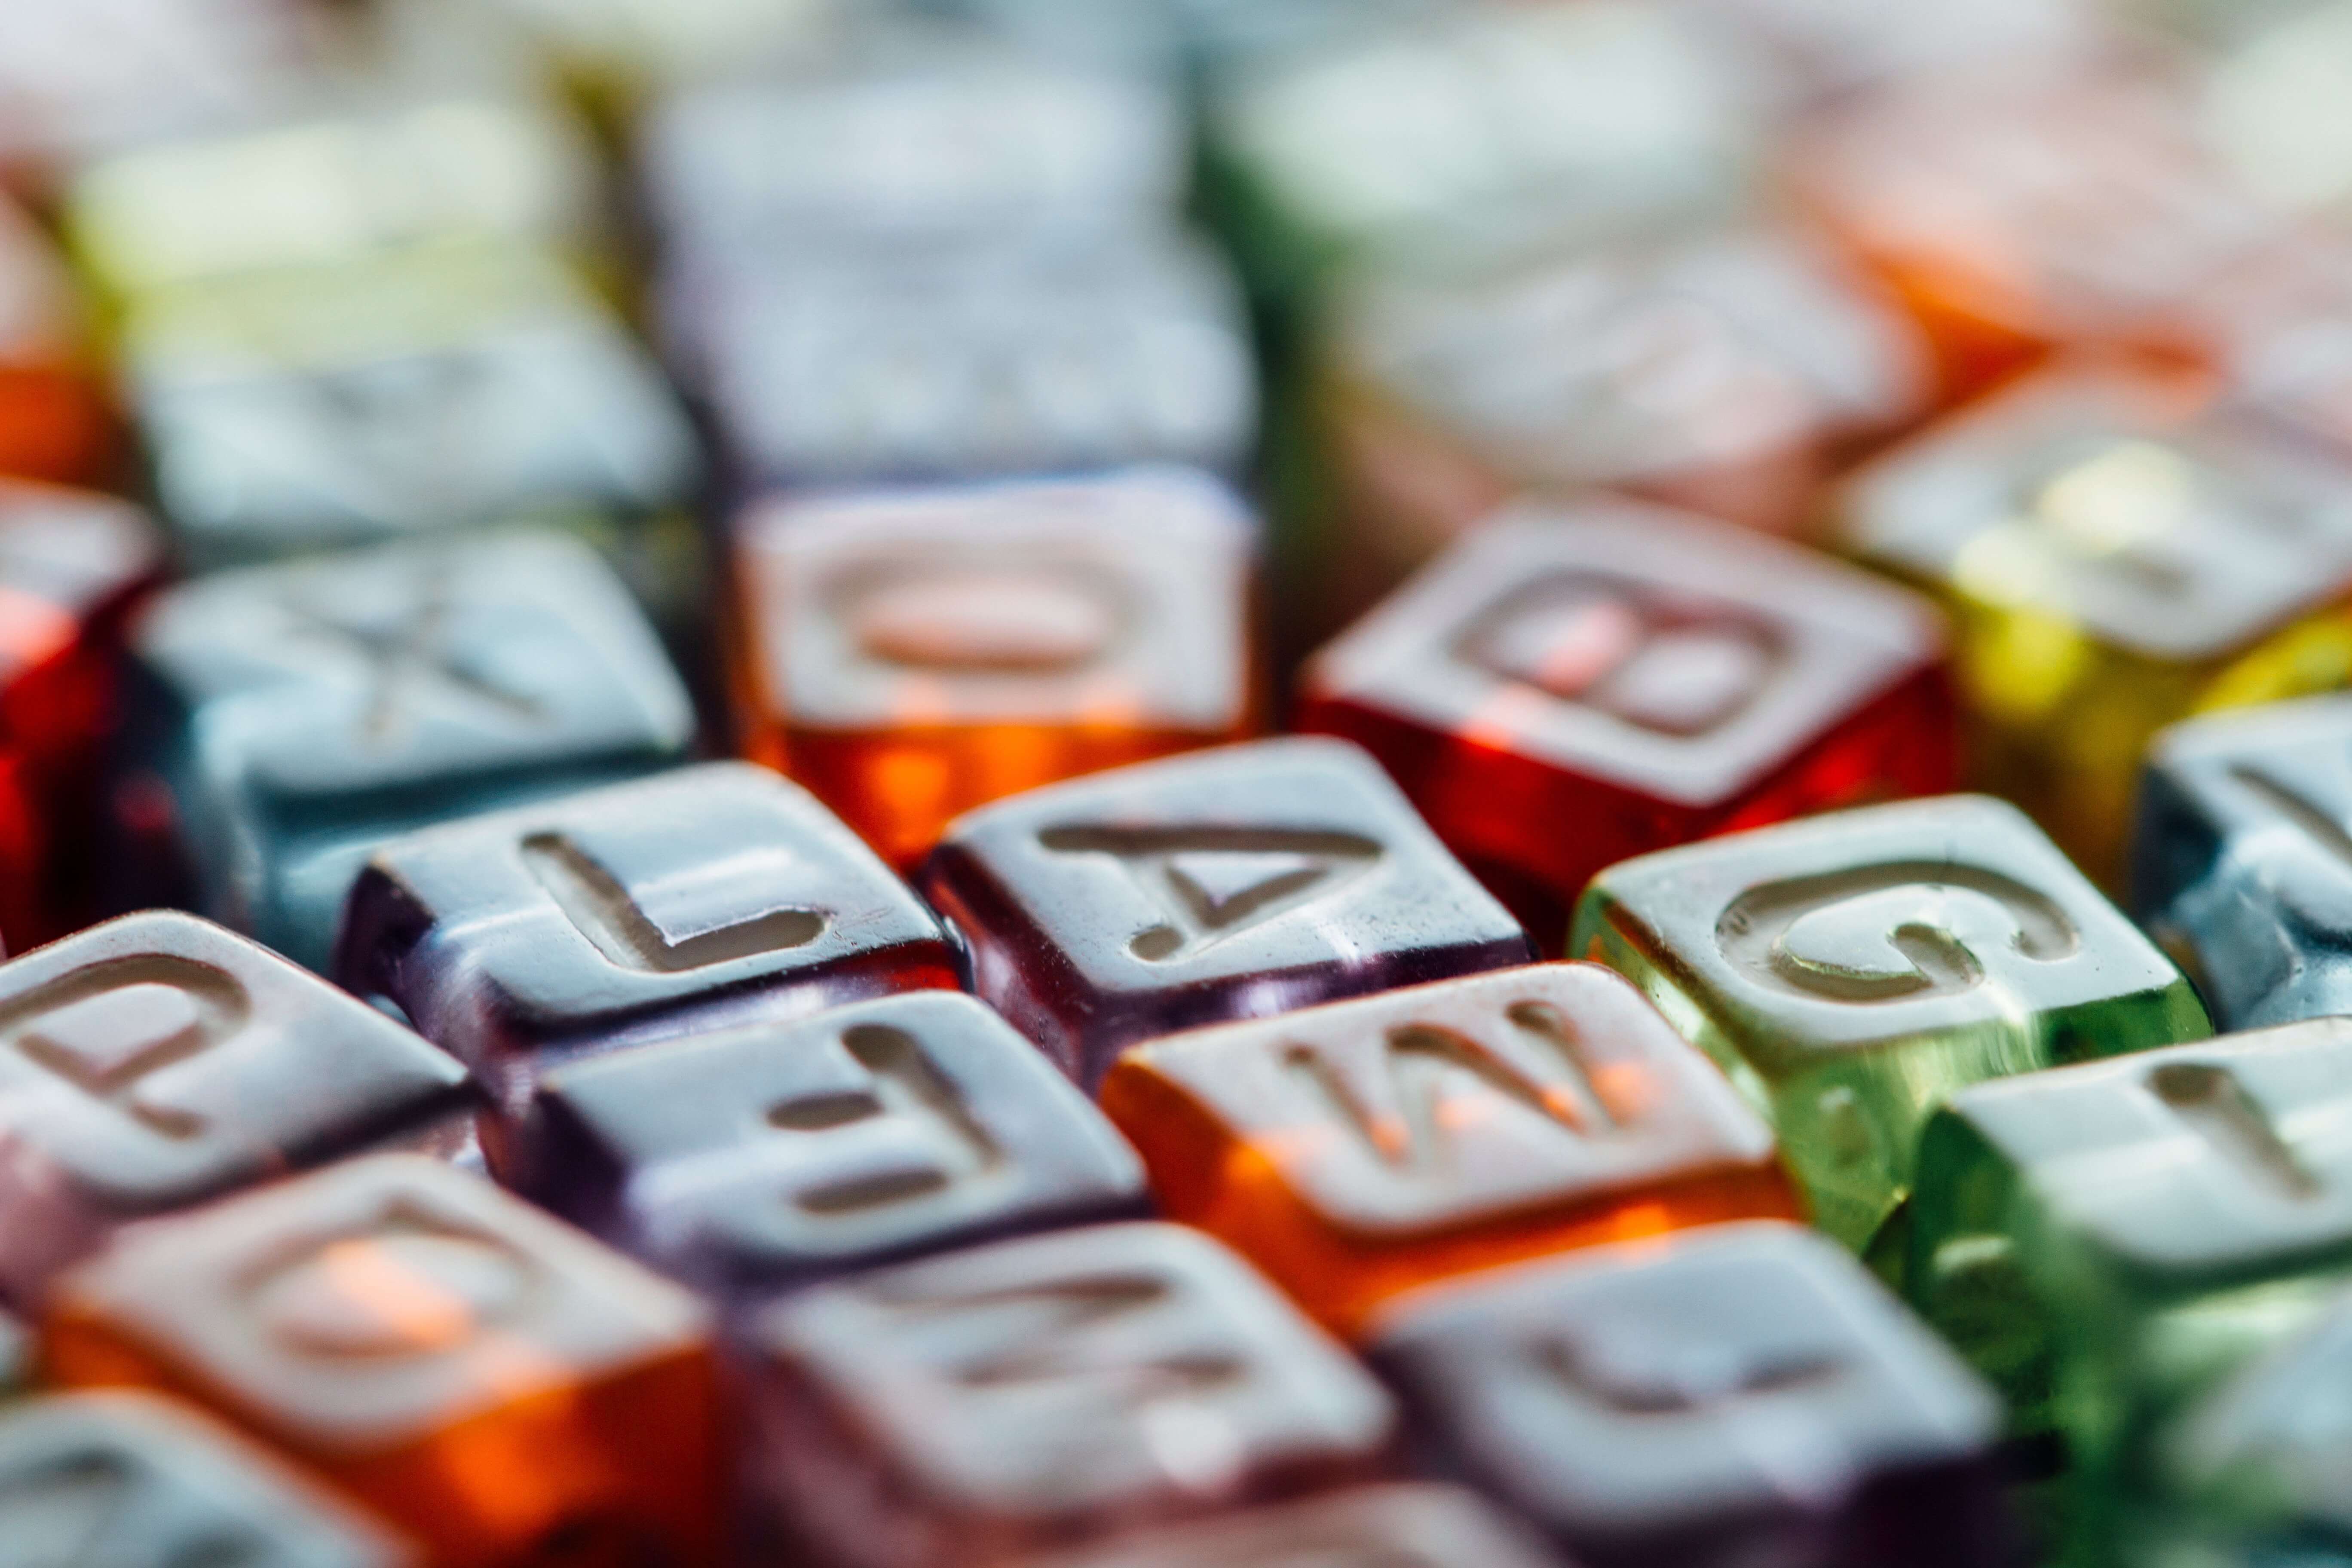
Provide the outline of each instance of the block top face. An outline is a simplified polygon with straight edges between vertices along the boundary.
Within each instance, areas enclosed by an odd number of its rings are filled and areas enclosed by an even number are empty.
[[[1351,299],[1341,326],[1347,358],[1369,381],[1468,443],[1515,480],[1564,486],[1641,482],[1901,421],[1924,406],[1928,392],[1925,346],[1890,303],[1818,247],[1778,229],[1714,229],[1670,242],[1582,250],[1475,279],[1382,279]]]
[[[374,983],[372,943],[415,921],[468,984],[486,987],[499,1008],[544,1027],[584,1026],[613,1014],[821,973],[861,956],[911,945],[935,947],[941,969],[951,967],[946,934],[936,919],[854,834],[800,787],[750,763],[702,764],[419,832],[379,847],[355,899],[340,973],[362,989]]]
[[[2302,1255],[2352,1247],[2352,1019],[2323,1018],[1974,1086],[1955,1095],[1949,1111],[2021,1171],[2038,1205],[2058,1226],[2085,1237],[2124,1268],[2161,1276],[2274,1268]]]
[[[324,1491],[310,1486],[236,1433],[173,1402],[133,1392],[104,1392],[47,1396],[11,1405],[0,1416],[0,1539],[7,1542],[11,1563],[113,1564],[221,1563],[237,1568],[421,1568],[422,1557]]]
[[[1365,1465],[1379,1458],[1391,1438],[1395,1411],[1381,1385],[1231,1253],[1200,1233],[1166,1224],[1094,1227],[985,1247],[820,1288],[792,1299],[759,1321],[755,1348],[791,1365],[896,1458],[919,1492],[1002,1515],[1088,1511],[1172,1490],[1198,1499],[1237,1489],[1268,1467]],[[1161,1436],[1190,1416],[1187,1431],[1213,1422],[1222,1434],[1218,1455],[1205,1469],[1201,1449]]]
[[[239,1415],[299,1447],[351,1457],[404,1447],[462,1419],[533,1396],[704,1350],[705,1313],[691,1296],[487,1182],[423,1156],[385,1154],[346,1163],[127,1233],[100,1256],[62,1278],[51,1300],[58,1312],[95,1319],[210,1389]]]
[[[650,763],[679,753],[693,732],[690,705],[651,629],[617,579],[584,545],[548,533],[515,532],[384,549],[212,575],[174,587],[156,600],[133,638],[140,658],[194,713],[206,763],[233,770],[246,787],[283,806],[331,804],[374,792],[551,765]]]
[[[1919,1037],[2187,985],[2176,968],[2013,805],[1965,795],[1837,813],[1634,858],[1601,873],[1577,918],[1579,950],[1602,921],[1616,927],[1720,1016],[1745,1056],[1771,1076],[1803,1068],[1824,1051],[1865,1050]]]
[[[1188,470],[1153,468],[1100,480],[969,487],[779,503],[757,514],[744,534],[756,637],[782,715],[795,724],[847,729],[988,721],[1116,722],[1129,727],[1231,731],[1249,708],[1248,614],[1256,531],[1230,491]]]
[[[2200,142],[2197,113],[2174,72],[2138,62],[2089,68],[2063,55],[2006,58],[1913,79],[1832,108],[1799,139],[1795,153],[1801,190],[1868,253],[1932,268],[1968,305],[2011,325],[2076,340],[2128,331],[2194,298],[2259,247],[2284,236],[2280,216],[2238,186]]]
[[[680,357],[706,362],[711,397],[742,460],[768,481],[815,485],[1087,470],[1143,461],[1185,462],[1230,472],[1247,460],[1259,413],[1256,372],[1241,290],[1224,261],[1192,240],[1159,234],[1097,244],[906,255],[843,250],[798,255],[675,282],[666,320]]]
[[[1304,680],[1315,697],[1372,706],[1444,733],[1481,737],[1552,765],[1689,805],[1717,804],[1753,784],[1869,700],[1944,658],[1942,617],[1920,597],[1796,548],[1664,509],[1607,502],[1566,510],[1519,508],[1479,528],[1312,659]]]
[[[1849,1255],[1827,1239],[1788,1225],[1743,1223],[1682,1233],[1668,1245],[1598,1248],[1425,1292],[1395,1307],[1375,1343],[1374,1358],[1427,1407],[1468,1468],[1511,1502],[1571,1534],[1631,1535],[1746,1507],[1843,1497],[1876,1472],[1969,1458],[1990,1447],[2000,1426],[1999,1401]]]
[[[594,153],[582,129],[550,108],[519,99],[444,97],[381,111],[347,114],[213,137],[169,142],[128,151],[92,166],[74,180],[67,219],[83,262],[111,292],[124,296],[167,285],[272,268],[337,262],[390,246],[484,234],[558,240],[583,238],[593,232],[598,184]]]
[[[2284,850],[2294,891],[2333,886],[2352,876],[2352,696],[2325,695],[2203,716],[2166,729],[2151,746],[2147,765],[2194,803],[2196,809],[2219,834],[2240,838],[2248,851]],[[2352,906],[2346,906],[2344,924],[2330,929],[2352,928]]]
[[[699,89],[669,104],[653,121],[646,157],[651,199],[689,253],[753,252],[816,241],[876,243],[1040,231],[1080,234],[1154,226],[1180,209],[1190,162],[1183,121],[1172,99],[1138,75],[1061,68],[1007,50],[951,47],[859,70],[771,85],[719,85]]]
[[[542,1113],[573,1125],[619,1173],[640,1231],[656,1243],[713,1244],[758,1268],[849,1259],[1023,1217],[1102,1217],[1142,1200],[1143,1174],[1135,1155],[1084,1096],[1035,1047],[980,1001],[934,990],[831,1009],[798,1024],[724,1031],[557,1068],[539,1089]]]
[[[1475,1563],[1481,1568],[1556,1568],[1556,1561],[1512,1522],[1467,1490],[1435,1483],[1398,1483],[1351,1489],[1300,1502],[1258,1508],[1225,1518],[1162,1531],[1128,1534],[1099,1548],[1022,1560],[1022,1568],[1201,1568],[1211,1563],[1234,1568],[1316,1568],[1335,1564],[1370,1568],[1452,1568]]]
[[[1343,244],[1480,254],[1558,237],[1591,238],[1675,215],[1725,210],[1742,194],[1754,130],[1738,76],[1699,33],[1667,14],[1612,4],[1527,12],[1445,14],[1423,27],[1389,29],[1245,74],[1221,104],[1219,135],[1286,212]]]
[[[176,527],[200,550],[252,553],[384,534],[470,526],[569,505],[640,513],[681,502],[697,474],[695,439],[656,366],[604,304],[553,255],[514,245],[484,244],[411,251],[361,266],[317,268],[164,290],[144,297],[122,330],[131,395],[156,453],[160,495]]]
[[[2101,640],[2151,658],[2189,662],[2226,654],[2294,616],[2339,596],[2352,582],[2352,469],[2199,409],[2185,388],[2105,366],[2078,363],[2037,374],[1886,455],[1847,483],[1841,505],[1843,543],[1868,558],[2000,607],[2040,612],[2082,625]]]
[[[102,1204],[127,1215],[173,1206],[320,1159],[469,1103],[466,1071],[452,1058],[373,1009],[251,942],[193,916],[159,910],[121,917],[0,964],[0,1142],[38,1157]]]
[[[1434,945],[1526,943],[1517,922],[1456,864],[1370,757],[1346,742],[1297,738],[1226,747],[1118,770],[1024,794],[971,813],[951,825],[931,866],[935,880],[975,874],[1097,992],[1146,993],[1323,965],[1360,964],[1381,955]]]
[[[1601,1196],[1715,1166],[1749,1166],[1772,1158],[1773,1136],[1725,1078],[1623,979],[1593,964],[1552,964],[1486,973],[1164,1038],[1132,1049],[1118,1071],[1145,1070],[1178,1087],[1269,1163],[1316,1211],[1350,1229],[1381,1236],[1477,1221],[1573,1196]]]

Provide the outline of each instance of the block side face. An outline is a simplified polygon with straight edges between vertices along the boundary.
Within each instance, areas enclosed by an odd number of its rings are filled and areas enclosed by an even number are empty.
[[[2054,1418],[2052,1313],[2081,1310],[2081,1303],[2053,1302],[2022,1255],[2030,1225],[2020,1206],[2032,1201],[2022,1170],[1980,1131],[1963,1110],[1948,1106],[1933,1116],[1922,1134],[1918,1170],[1912,1194],[1906,1281],[1907,1296],[1931,1327],[1955,1345],[2002,1394],[2011,1410],[2013,1431],[2048,1431]]]

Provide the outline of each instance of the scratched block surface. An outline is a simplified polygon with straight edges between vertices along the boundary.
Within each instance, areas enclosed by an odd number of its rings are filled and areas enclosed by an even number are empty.
[[[377,843],[429,823],[646,773],[681,761],[694,725],[689,701],[642,614],[607,567],[576,541],[525,531],[429,545],[406,545],[215,574],[173,587],[158,599],[136,633],[147,758],[169,784],[205,911],[318,969],[329,963],[345,894]]]
[[[1948,1093],[1985,1079],[2204,1037],[2210,1026],[2188,980],[2012,806],[1983,796],[1953,796],[1825,816],[1628,860],[1598,877],[1578,910],[1570,951],[1625,973],[1769,1115],[1823,1229],[1863,1247],[1899,1211],[1911,1181],[1920,1125]]]
[[[688,1034],[797,1017],[829,1005],[899,990],[957,986],[960,963],[939,921],[840,823],[799,787],[750,763],[698,765],[402,837],[377,847],[353,886],[334,972],[354,992],[389,996],[426,1037],[478,1071],[511,1121],[525,1110],[540,1070],[557,1059]]]
[[[2134,847],[2132,902],[2138,916],[2197,980],[2221,1026],[2253,1028],[2352,1011],[2352,697],[2319,697],[2190,721],[2159,735],[2143,772]]]
[[[1385,1300],[1434,1279],[1583,1246],[1746,1217],[1801,1217],[1768,1129],[1723,1076],[1619,976],[1591,964],[1552,964],[1476,975],[1147,1042],[1124,1053],[1103,1085],[1102,1106],[1144,1154],[1164,1214],[1211,1231],[1244,1253],[1335,1332],[1356,1335]]]
[[[121,1224],[181,1209],[296,1169],[347,1156],[378,1142],[469,1115],[476,1100],[463,1067],[406,1029],[250,942],[190,915],[155,910],[110,921],[0,965],[0,1293],[31,1306],[58,1269],[98,1247]]]
[[[2341,1292],[2352,1256],[2352,1022],[2332,1017],[2031,1075],[1960,1091],[1923,1136],[1907,1277],[1915,1301],[2010,1394],[2021,1427],[2063,1427],[2077,1462],[2090,1472],[2134,1479],[2150,1426],[2221,1373],[2281,1341]]]
[[[844,1568],[998,1568],[1027,1552],[1380,1477],[1395,1433],[1395,1409],[1381,1385],[1231,1253],[1199,1233],[1170,1225],[1135,1225],[1082,1229],[976,1248],[810,1290],[781,1304],[753,1329],[751,1486],[765,1510]]]

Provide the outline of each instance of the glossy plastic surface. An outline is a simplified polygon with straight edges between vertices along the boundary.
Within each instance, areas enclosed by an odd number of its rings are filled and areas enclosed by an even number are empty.
[[[1394,1409],[1378,1384],[1218,1243],[1171,1225],[1083,1229],[979,1248],[813,1290],[782,1305],[754,1330],[754,1489],[826,1560],[858,1568],[965,1568],[1134,1526],[1378,1477],[1394,1434]]]
[[[388,995],[425,1036],[476,1068],[509,1114],[523,1110],[541,1069],[563,1058],[758,1021],[788,1019],[863,996],[958,984],[959,960],[937,919],[835,818],[800,788],[755,765],[708,763],[418,832],[378,847],[354,885],[334,972],[358,994]]]
[[[1375,1342],[1374,1353],[1431,1437],[1470,1479],[1548,1527],[1583,1559],[1605,1568],[1666,1563],[1709,1568],[1769,1559],[1826,1568],[1872,1568],[1895,1562],[1932,1568],[1995,1568],[2013,1551],[1990,1451],[2000,1413],[1993,1394],[1853,1261],[1823,1239],[1789,1226],[1756,1225],[1704,1229],[1663,1244],[1606,1249],[1439,1289],[1401,1305]]]
[[[2151,1424],[2223,1373],[2310,1322],[2340,1290],[2352,1263],[2352,1142],[2340,1131],[2352,1106],[2352,1023],[2325,1018],[1979,1086],[1958,1094],[1924,1136],[1908,1273],[1910,1293],[1935,1323],[2004,1387],[2021,1429],[2062,1428],[2085,1474],[2112,1485],[2134,1467]]]
[[[129,1392],[49,1395],[0,1409],[0,1536],[15,1562],[98,1565],[233,1562],[240,1568],[424,1568],[424,1557],[385,1528],[223,1426],[174,1402]]]
[[[125,618],[164,567],[164,543],[153,521],[137,508],[93,492],[0,479],[0,940],[17,952],[85,924],[95,913],[96,854],[107,748],[121,717],[120,669]]]
[[[322,1474],[425,1543],[435,1568],[503,1568],[535,1552],[707,1565],[715,1559],[718,1419],[703,1310],[690,1296],[484,1182],[420,1157],[386,1155],[346,1163],[142,1230],[63,1280],[50,1303],[46,1344],[53,1374],[68,1386],[129,1385],[176,1392],[205,1405]]]
[[[2221,1027],[2255,1028],[2352,1011],[2352,698],[2320,697],[2191,721],[2159,735],[2142,775],[2134,849],[2132,905],[2141,920],[2194,976]]]
[[[1528,961],[1534,955],[1523,931],[1443,848],[1371,760],[1357,748],[1327,740],[1292,739],[1223,748],[1070,782],[985,807],[956,822],[925,868],[921,887],[970,944],[976,990],[1085,1087],[1096,1085],[1120,1048],[1152,1036],[1232,1018],[1269,1016],[1314,1003]]]
[[[1433,1279],[1579,1247],[1739,1218],[1801,1217],[1766,1127],[1712,1065],[1619,976],[1592,965],[1556,964],[1477,975],[1170,1037],[1129,1049],[1114,1067],[1101,1091],[1103,1107],[1144,1154],[1165,1214],[1215,1234],[1254,1260],[1328,1327],[1352,1335],[1387,1298]]]
[[[1101,1114],[1032,1046],[984,1005],[967,996],[924,992],[837,1008],[800,1023],[730,1030],[557,1069],[541,1086],[536,1109],[544,1145],[535,1161],[551,1206],[688,1282],[737,1297],[1022,1232],[1139,1216],[1149,1208],[1140,1164]]]
[[[176,586],[159,597],[133,638],[149,694],[148,753],[171,784],[205,910],[315,968],[328,964],[346,892],[373,848],[386,839],[446,818],[582,789],[681,761],[693,727],[688,699],[645,619],[606,566],[578,543],[545,533],[512,532],[219,574]]]
[[[738,527],[746,666],[740,680],[749,751],[788,772],[835,808],[895,865],[917,864],[952,817],[1000,797],[1084,773],[1250,735],[1258,710],[1251,626],[1257,525],[1224,489],[1181,469],[1152,468],[1086,481],[990,485],[783,500],[761,509]]]
[[[1371,749],[1457,855],[1536,882],[1563,907],[1607,864],[1689,839],[1892,795],[1940,793],[1954,786],[1956,731],[1939,616],[1919,598],[1790,547],[1664,509],[1600,502],[1511,511],[1481,528],[1314,658],[1302,679],[1300,725],[1352,739]]]
[[[1858,1247],[1872,1241],[1910,1188],[1919,1126],[1948,1094],[1974,1081],[2206,1037],[2210,1025],[2188,980],[2013,807],[1981,796],[1954,796],[1828,816],[1628,861],[1599,877],[1580,905],[1570,950],[1614,967],[1639,984],[1681,1031],[1706,1049],[1771,1120],[1822,1228]]]
[[[0,1289],[20,1304],[34,1304],[56,1270],[100,1246],[119,1224],[193,1205],[288,1172],[337,1159],[471,1109],[476,1101],[464,1068],[404,1028],[250,942],[190,915],[153,910],[108,922],[0,965]]]
[[[2352,645],[2352,461],[2210,403],[2201,384],[2085,359],[2053,367],[1923,433],[1851,478],[1833,502],[1841,546],[1935,591],[1949,605],[1978,782],[2021,803],[2104,885],[2118,880],[2138,761],[2158,728],[2200,710],[2270,701],[2341,684]]]

